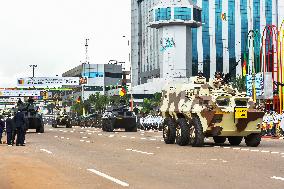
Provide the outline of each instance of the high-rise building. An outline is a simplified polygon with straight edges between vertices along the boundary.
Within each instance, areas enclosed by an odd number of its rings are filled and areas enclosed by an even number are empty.
[[[280,23],[278,15],[278,4],[279,0],[191,0],[187,0],[191,3],[195,4],[202,9],[201,17],[202,27],[192,29],[192,67],[190,71],[195,76],[199,71],[203,72],[206,77],[213,77],[216,71],[220,71],[226,73],[230,72],[234,74],[242,74],[241,63],[243,58],[242,54],[247,49],[247,35],[250,30],[257,30],[262,33],[266,25],[276,25]],[[161,42],[161,35],[157,29],[149,27],[151,20],[153,7],[162,1],[160,0],[132,0],[131,27],[131,43],[132,53],[131,57],[132,73],[132,85],[135,86],[141,84],[146,83],[148,79],[161,77],[161,56],[159,58]]]

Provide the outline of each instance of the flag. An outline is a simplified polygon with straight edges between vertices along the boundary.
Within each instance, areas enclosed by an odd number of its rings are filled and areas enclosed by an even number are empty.
[[[222,13],[221,15],[221,19],[224,21],[227,21],[227,17],[226,13]]]
[[[127,93],[127,91],[125,87],[124,88],[123,86],[119,92],[120,97],[121,96],[125,96]]]
[[[246,76],[247,72],[246,73],[247,69],[246,71],[247,67],[247,57],[245,52],[244,54],[244,60],[242,70],[243,76]]]
[[[23,79],[19,79],[18,82],[19,85],[23,85],[24,84],[24,80]]]
[[[80,95],[77,99],[77,103],[81,103],[81,97]]]

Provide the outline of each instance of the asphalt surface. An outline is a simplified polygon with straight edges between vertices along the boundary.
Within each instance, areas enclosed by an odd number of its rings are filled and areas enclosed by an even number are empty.
[[[38,134],[31,131],[26,135],[26,147],[0,145],[0,189],[67,188],[89,189],[96,188],[143,188],[163,189],[186,188],[206,188],[210,189],[229,188],[271,188],[275,189],[284,187],[284,140],[263,139],[261,145],[256,148],[246,147],[244,143],[239,146],[230,146],[227,141],[223,146],[214,145],[211,139],[206,139],[206,146],[199,148],[194,148],[190,146],[181,147],[175,144],[167,145],[163,142],[162,132],[140,131],[136,133],[128,133],[121,131],[110,133],[102,132],[101,129],[73,127],[72,129],[60,128],[53,128],[47,125],[44,134]]]

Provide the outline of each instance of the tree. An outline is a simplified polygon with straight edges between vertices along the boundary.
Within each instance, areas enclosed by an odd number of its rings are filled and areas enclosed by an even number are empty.
[[[152,98],[148,99],[149,98],[145,98],[143,101],[141,112],[145,114],[154,113],[156,109],[160,106],[162,94],[160,93],[155,93]]]
[[[237,88],[237,90],[242,92],[246,91],[246,81],[245,77],[243,77],[239,75],[240,76],[235,76],[237,77],[233,78],[232,82],[232,86],[235,88]]]

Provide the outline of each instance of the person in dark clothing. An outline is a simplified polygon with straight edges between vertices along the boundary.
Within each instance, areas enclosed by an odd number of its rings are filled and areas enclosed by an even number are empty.
[[[6,121],[6,126],[7,140],[7,144],[9,145],[13,145],[14,141],[13,136],[15,132],[15,124],[13,119],[11,118],[11,114],[8,114]]]
[[[2,135],[4,131],[5,126],[5,122],[1,119],[3,119],[3,116],[0,116],[0,144],[2,144]]]
[[[25,133],[24,129],[25,127],[25,123],[24,114],[20,109],[15,115],[14,119],[15,121],[15,126],[17,130],[17,133],[16,146],[24,146]]]

